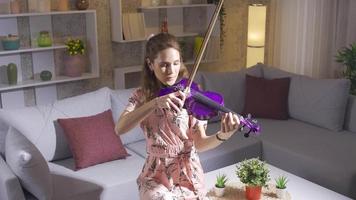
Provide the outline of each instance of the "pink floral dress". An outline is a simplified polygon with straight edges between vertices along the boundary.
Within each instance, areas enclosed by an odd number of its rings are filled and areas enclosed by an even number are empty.
[[[147,157],[141,173],[137,180],[141,200],[160,200],[203,199],[207,199],[206,192],[204,187],[203,170],[192,139],[193,129],[200,125],[206,126],[206,121],[201,121],[187,114],[186,110],[183,109],[182,113],[176,114],[170,111],[159,109],[155,109],[147,118],[142,121],[140,125],[144,132],[146,138],[147,150]],[[141,89],[137,89],[130,98],[126,110],[131,111],[137,108],[143,104],[144,97]]]

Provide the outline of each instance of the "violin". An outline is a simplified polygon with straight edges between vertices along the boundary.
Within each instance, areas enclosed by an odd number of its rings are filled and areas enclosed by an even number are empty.
[[[160,90],[158,95],[161,96],[169,94],[180,90],[188,94],[183,107],[187,109],[188,113],[200,120],[207,120],[218,115],[220,111],[226,113],[230,112],[236,114],[239,118],[241,126],[242,127],[238,130],[242,132],[244,128],[248,128],[248,131],[243,135],[248,138],[251,132],[256,134],[260,132],[261,128],[257,123],[257,120],[252,119],[250,114],[245,118],[228,108],[224,107],[224,101],[222,95],[218,93],[210,91],[203,91],[199,89],[198,84],[194,83],[193,80],[197,72],[198,67],[201,61],[203,54],[205,50],[213,28],[216,21],[224,0],[220,0],[215,10],[211,21],[201,47],[194,63],[193,70],[188,79],[182,79],[177,83],[172,86],[166,87]]]

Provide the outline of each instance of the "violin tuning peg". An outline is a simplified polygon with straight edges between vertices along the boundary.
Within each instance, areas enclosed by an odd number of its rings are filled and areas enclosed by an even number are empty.
[[[252,122],[254,123],[258,123],[258,120],[257,119],[253,119]]]
[[[249,136],[251,132],[251,130],[249,130],[249,131],[244,134],[244,135],[246,138],[249,137]]]
[[[251,119],[252,115],[249,113],[248,115],[247,113],[247,118],[250,119]]]

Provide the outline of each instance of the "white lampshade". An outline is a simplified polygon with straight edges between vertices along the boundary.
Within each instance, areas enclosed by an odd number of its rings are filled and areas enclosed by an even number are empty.
[[[265,37],[266,17],[266,6],[262,4],[250,4],[248,12],[249,12],[248,19],[248,46],[251,47],[264,47],[265,43]]]

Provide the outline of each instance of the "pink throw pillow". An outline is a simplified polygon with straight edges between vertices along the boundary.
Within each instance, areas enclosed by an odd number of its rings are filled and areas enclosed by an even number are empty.
[[[119,136],[116,135],[114,131],[114,123],[111,110],[106,111],[92,116],[85,117],[61,119],[57,119],[63,129],[71,149],[77,170],[98,164],[118,159],[126,158],[129,155],[123,145]]]

